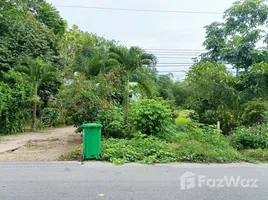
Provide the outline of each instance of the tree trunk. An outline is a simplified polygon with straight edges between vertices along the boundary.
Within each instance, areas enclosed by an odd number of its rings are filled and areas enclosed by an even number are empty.
[[[37,92],[38,89],[36,85],[35,87],[34,96],[34,103],[33,107],[34,105],[33,109],[32,124],[31,131],[34,132],[36,132],[36,117],[37,107],[37,103],[38,99],[37,94],[38,90]]]
[[[124,106],[126,106],[125,109],[125,122],[128,123],[129,108],[129,75],[127,71],[127,78],[126,93],[126,103],[125,101],[126,105]]]

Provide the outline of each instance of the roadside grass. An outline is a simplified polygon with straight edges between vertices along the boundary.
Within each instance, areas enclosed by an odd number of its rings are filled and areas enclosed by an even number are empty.
[[[266,149],[267,150],[261,149],[247,149],[249,150],[245,150],[241,151],[241,153],[244,157],[246,161],[250,162],[259,163],[268,163],[268,150]]]
[[[175,141],[172,145],[178,161],[183,162],[187,162],[210,163],[227,163],[238,162],[242,160],[242,155],[230,146],[228,141],[222,134],[215,132],[210,132],[206,133],[202,132],[197,132],[193,131],[189,133],[180,133],[176,135]]]
[[[81,144],[79,145],[74,146],[67,151],[65,152],[61,155],[60,156],[58,160],[61,161],[81,161],[82,159],[83,145]]]

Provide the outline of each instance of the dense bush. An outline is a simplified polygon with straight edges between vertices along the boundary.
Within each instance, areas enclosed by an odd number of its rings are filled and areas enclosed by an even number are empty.
[[[239,150],[244,149],[259,149],[257,148],[266,149],[268,146],[268,127],[267,125],[263,125],[261,126],[245,127],[243,126],[236,129],[230,137],[230,141],[232,146]]]
[[[216,125],[219,120],[221,127],[221,129],[225,135],[226,134],[229,133],[232,129],[238,125],[237,121],[234,115],[234,111],[229,109],[219,109],[215,110],[207,110],[202,114],[200,118],[200,122],[203,123],[213,125],[213,124]]]
[[[60,97],[58,101],[57,106],[62,106],[64,110],[62,110],[65,114],[67,118],[71,118],[71,122],[76,126],[79,126],[87,122],[91,122],[96,119],[98,110],[100,109],[101,103],[97,96],[97,87],[95,83],[93,83],[80,74],[72,77],[68,76],[67,78],[72,84],[64,87],[60,94]]]
[[[199,114],[196,112],[194,111],[189,113],[189,117],[192,121],[197,122],[199,122],[200,118]]]
[[[107,137],[122,137],[123,135],[123,130],[125,126],[124,119],[124,113],[122,108],[116,106],[112,106],[110,109],[106,110],[101,110],[98,115],[97,117],[97,121],[103,125],[103,135]]]
[[[42,114],[42,123],[45,127],[49,127],[53,126],[55,127],[63,125],[69,125],[72,123],[68,124],[68,120],[66,117],[66,112],[63,112],[62,106],[58,107],[57,106],[56,104],[52,103],[51,103],[49,107],[43,109]]]
[[[72,76],[70,75],[66,77],[66,85],[62,89],[57,102],[57,108],[62,107],[61,111],[66,114],[64,117],[68,120],[68,124],[71,123],[76,126],[80,126],[84,123],[96,122],[98,114],[101,111],[105,112],[105,111],[109,110],[112,104],[117,103],[116,94],[120,90],[121,83],[121,79],[117,76],[122,71],[115,71],[117,70],[109,72],[108,74],[102,74],[90,79],[90,80],[80,73],[78,73]]]
[[[245,125],[249,125],[256,124],[264,122],[264,123],[268,122],[267,119],[268,103],[264,101],[261,99],[255,99],[244,104],[243,107],[243,117],[242,115],[243,122]]]
[[[130,124],[134,126],[136,130],[146,134],[147,135],[154,135],[159,136],[161,137],[170,133],[173,131],[172,114],[171,110],[164,106],[162,103],[155,100],[149,99],[144,99],[134,103],[131,105],[130,116]]]
[[[235,111],[234,111],[230,109],[225,109],[220,111],[219,110],[217,118],[220,123],[220,127],[224,134],[229,134],[231,130],[232,130],[239,125],[237,118],[235,116]]]
[[[31,107],[32,101],[32,88],[30,83],[23,80],[20,74],[12,70],[11,69],[8,73],[4,74],[3,81],[4,82],[0,82],[0,134],[8,134],[12,133],[23,132],[27,123],[28,123],[30,118],[29,113]]]

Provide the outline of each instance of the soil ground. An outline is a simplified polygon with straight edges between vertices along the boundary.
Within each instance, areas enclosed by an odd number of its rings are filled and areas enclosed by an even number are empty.
[[[18,135],[14,135],[4,136],[0,137],[0,161],[57,161],[60,155],[72,147],[82,143],[82,139],[81,134],[73,132],[77,129],[71,127],[62,128],[54,129],[42,132],[32,133],[27,133]]]

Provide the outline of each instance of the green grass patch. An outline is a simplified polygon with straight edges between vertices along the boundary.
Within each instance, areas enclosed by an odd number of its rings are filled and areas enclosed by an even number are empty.
[[[188,133],[180,133],[176,135],[176,138],[173,144],[173,148],[176,154],[177,160],[183,162],[190,162],[213,163],[228,163],[240,161],[242,160],[242,155],[230,146],[228,140],[221,134],[216,131],[214,132],[210,131],[204,132],[206,131],[199,131],[193,130]]]

